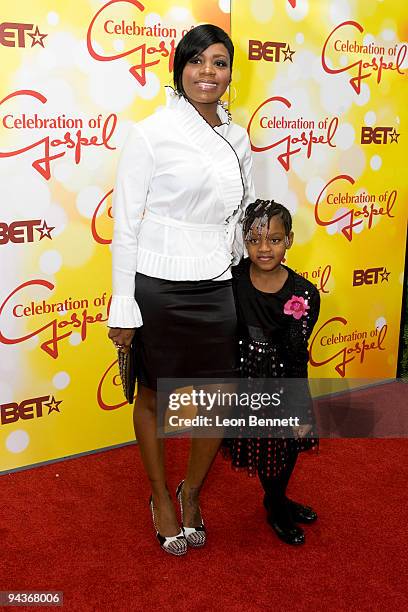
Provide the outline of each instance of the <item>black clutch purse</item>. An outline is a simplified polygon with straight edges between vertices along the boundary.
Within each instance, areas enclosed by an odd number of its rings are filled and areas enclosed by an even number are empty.
[[[125,353],[119,350],[118,353],[118,359],[119,371],[122,383],[124,394],[129,404],[133,404],[136,381],[136,355],[135,348],[132,344],[128,353]]]

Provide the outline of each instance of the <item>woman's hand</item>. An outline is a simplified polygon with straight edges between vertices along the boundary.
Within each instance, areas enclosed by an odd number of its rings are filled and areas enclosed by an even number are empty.
[[[130,348],[131,343],[135,334],[136,328],[119,328],[113,327],[109,329],[108,336],[112,341],[115,347],[122,352],[128,353]]]

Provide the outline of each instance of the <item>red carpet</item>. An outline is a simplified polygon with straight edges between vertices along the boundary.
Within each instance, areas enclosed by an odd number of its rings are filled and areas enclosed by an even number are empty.
[[[296,469],[290,494],[298,500],[313,504],[321,517],[315,525],[306,526],[306,546],[294,549],[280,542],[265,523],[258,481],[236,472],[219,456],[206,484],[202,506],[209,533],[208,545],[202,550],[191,550],[185,558],[173,558],[161,551],[154,537],[147,503],[148,488],[142,472],[137,447],[132,446],[3,476],[1,480],[2,505],[0,590],[64,590],[64,611],[172,610],[205,612],[216,610],[242,611],[263,610],[292,611],[408,610],[406,571],[408,537],[406,528],[408,445],[405,440],[322,440],[320,457],[302,456]],[[182,476],[187,452],[187,441],[169,441],[170,484],[174,487]]]

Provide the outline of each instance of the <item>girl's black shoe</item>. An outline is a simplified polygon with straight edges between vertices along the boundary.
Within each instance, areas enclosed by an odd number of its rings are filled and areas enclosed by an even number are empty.
[[[311,507],[303,505],[292,500],[288,499],[289,506],[291,510],[293,518],[295,522],[305,523],[306,524],[315,522],[319,516],[317,514]]]
[[[290,508],[293,520],[300,523],[308,524],[312,523],[316,521],[318,517],[317,513],[309,506],[305,506],[301,504],[290,499],[286,498],[286,500]],[[265,494],[263,502],[265,507],[268,511],[271,507],[271,503],[268,498],[266,494]]]
[[[269,512],[268,513],[267,521],[271,527],[272,527],[279,538],[284,542],[291,545],[302,545],[305,541],[305,536],[303,530],[299,527],[292,521],[289,519],[280,517],[278,518]]]
[[[268,507],[267,521],[281,540],[290,545],[299,545],[305,543],[305,536],[303,530],[295,524],[289,504],[284,499],[282,503],[272,505]]]

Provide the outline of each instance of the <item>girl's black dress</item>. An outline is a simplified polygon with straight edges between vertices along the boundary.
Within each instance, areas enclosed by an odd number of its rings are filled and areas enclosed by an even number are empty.
[[[233,270],[233,286],[238,318],[238,326],[240,341],[240,377],[245,378],[273,378],[278,377],[304,379],[301,393],[297,395],[296,400],[304,404],[303,411],[308,413],[308,422],[312,421],[312,403],[307,384],[308,366],[308,340],[319,315],[320,303],[320,294],[313,284],[287,267],[288,277],[282,288],[277,293],[266,293],[254,288],[250,278],[250,258],[245,258]],[[232,466],[237,469],[246,468],[250,476],[258,474],[267,477],[276,477],[299,451],[308,450],[319,445],[314,429],[306,438],[293,438],[271,437],[226,439],[223,443],[223,454],[232,459]],[[309,307],[299,318],[285,312],[285,306],[294,298],[303,298]],[[277,414],[268,414],[267,416],[280,416]]]

